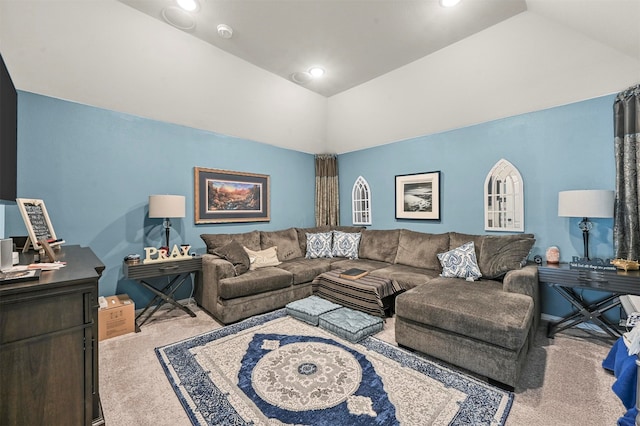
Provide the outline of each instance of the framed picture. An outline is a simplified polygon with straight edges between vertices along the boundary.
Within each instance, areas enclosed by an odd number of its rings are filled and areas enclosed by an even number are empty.
[[[214,223],[247,222],[270,221],[270,198],[269,187],[270,179],[267,175],[195,167],[195,224]]]
[[[396,219],[440,220],[440,171],[395,176]]]
[[[40,199],[33,199],[17,198],[16,201],[20,212],[28,232],[28,238],[23,248],[23,252],[26,252],[31,245],[35,250],[39,250],[43,247],[40,244],[41,239],[47,241],[52,248],[65,242],[57,238],[48,214],[44,201]]]

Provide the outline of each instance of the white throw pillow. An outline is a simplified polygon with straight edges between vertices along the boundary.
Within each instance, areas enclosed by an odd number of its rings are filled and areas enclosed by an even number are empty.
[[[307,241],[307,249],[305,257],[310,259],[317,258],[332,258],[332,232],[327,232],[325,233],[306,233]]]
[[[468,280],[474,281],[480,278],[482,275],[478,266],[475,251],[474,242],[472,241],[447,252],[436,254],[443,268],[441,275],[443,277],[453,277],[464,278]]]
[[[277,248],[278,247],[274,246],[267,249],[259,251],[254,251],[244,247],[244,249],[247,253],[249,257],[250,261],[250,270],[254,270],[259,268],[271,266],[276,266],[282,263],[278,260],[277,255]]]
[[[358,259],[358,252],[361,233],[347,233],[340,231],[333,231],[332,256],[335,257],[345,257],[351,259]]]

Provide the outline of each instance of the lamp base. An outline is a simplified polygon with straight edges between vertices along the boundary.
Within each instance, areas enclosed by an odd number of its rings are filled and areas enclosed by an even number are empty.
[[[589,232],[593,226],[592,222],[589,221],[587,217],[584,217],[582,221],[578,225],[581,230],[582,230],[583,234],[584,255],[584,259],[589,260]]]

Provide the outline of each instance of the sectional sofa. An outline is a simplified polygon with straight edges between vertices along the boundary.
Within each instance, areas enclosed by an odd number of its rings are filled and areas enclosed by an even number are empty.
[[[523,365],[540,317],[537,267],[524,264],[535,241],[532,234],[500,235],[472,235],[450,232],[439,234],[422,233],[405,229],[371,230],[355,227],[316,227],[312,228],[293,228],[277,231],[254,231],[236,234],[201,234],[207,248],[203,261],[202,282],[196,288],[196,299],[199,305],[221,322],[226,324],[283,307],[289,302],[310,296],[313,292],[312,280],[320,274],[333,269],[357,268],[367,270],[371,275],[386,278],[406,290],[395,299],[396,342],[400,345],[440,359],[510,387],[514,387]]]

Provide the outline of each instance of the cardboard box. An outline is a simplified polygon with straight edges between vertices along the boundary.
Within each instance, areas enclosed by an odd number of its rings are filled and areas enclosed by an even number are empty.
[[[126,293],[119,295],[106,297],[107,304],[107,308],[99,308],[98,313],[98,336],[100,341],[113,337],[133,332],[135,331],[135,304]]]

